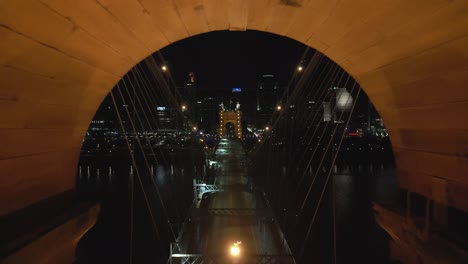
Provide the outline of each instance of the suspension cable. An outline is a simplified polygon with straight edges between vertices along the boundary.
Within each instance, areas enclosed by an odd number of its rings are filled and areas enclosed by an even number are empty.
[[[301,213],[304,208],[307,200],[309,196],[319,171],[319,169],[317,169],[314,176],[312,183],[311,183],[303,202],[300,209]],[[335,134],[337,128],[339,124],[339,122],[338,122],[333,132],[332,136],[327,145],[327,147],[325,151],[319,164],[318,168],[321,168],[324,160],[325,160],[325,156],[328,151],[329,146],[330,147],[332,139]],[[327,122],[320,137],[319,141],[316,147],[316,149],[317,149],[330,122]],[[356,85],[356,81],[351,91],[351,94],[354,90]],[[332,113],[337,108],[336,104],[333,108]],[[315,149],[313,155],[311,159],[312,159],[316,152],[315,153]],[[348,81],[350,77],[348,74]],[[348,101],[350,97],[348,97],[347,100]],[[340,114],[343,115],[343,112]]]
[[[130,144],[128,140],[127,134],[121,117],[120,112],[114,96],[112,90],[110,93],[114,107],[116,111],[117,117],[118,117],[121,130],[124,136],[125,141],[132,161],[132,163],[135,168],[136,173],[144,198],[148,211],[152,220],[152,223],[153,229],[156,235],[158,240],[160,243],[161,250],[163,250],[163,248],[160,235],[158,230],[156,226],[156,222],[152,212],[146,192],[144,189],[141,179],[139,170],[138,169],[135,157]],[[128,115],[128,111],[127,109],[127,113]]]
[[[327,186],[332,172],[332,167],[333,167],[335,163],[340,149],[344,138],[345,137],[346,129],[343,129],[343,131],[341,135],[339,144],[333,158],[330,168],[326,177],[324,186],[323,187],[317,204],[315,208],[313,216],[308,229],[307,232],[303,245],[300,251],[299,258],[300,259],[303,255],[306,244],[311,231],[311,229],[316,218],[318,210],[320,206]],[[361,92],[361,88],[359,85],[356,97],[356,99],[353,103],[351,110],[346,122],[345,126],[346,128],[349,124],[350,120],[355,108],[358,99]],[[348,97],[347,101],[350,98]],[[356,86],[356,81],[355,84]]]
[[[174,239],[176,239],[176,237],[173,229],[170,223],[169,219],[170,219],[166,209],[166,207],[162,198],[160,194],[159,189],[154,181],[154,177],[148,177],[150,178],[152,183],[155,188],[157,196],[163,209],[164,214],[166,218],[167,218],[169,223],[169,227]],[[139,146],[141,153],[142,151],[142,156],[148,171],[150,171],[150,167],[148,161],[144,152],[143,146],[140,139],[137,134],[136,130],[135,123],[132,118],[129,118],[130,123],[133,130],[136,136],[135,136],[137,143]],[[123,102],[125,103],[125,100],[120,88],[118,84],[117,89]],[[130,101],[133,109],[136,113],[137,111],[135,104],[131,98],[130,97]],[[143,124],[139,115],[136,115],[137,119],[143,128]],[[130,117],[129,113],[128,108],[125,108],[129,117]],[[124,83],[125,90],[126,88],[127,93],[129,93],[128,89]]]

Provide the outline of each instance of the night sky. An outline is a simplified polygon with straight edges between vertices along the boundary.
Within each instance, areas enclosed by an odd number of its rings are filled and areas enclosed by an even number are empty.
[[[275,75],[279,85],[283,87],[287,86],[308,48],[301,43],[289,38],[269,33],[248,30],[250,31],[218,31],[197,35],[174,43],[152,55],[160,65],[166,64],[175,83],[179,87],[183,87],[189,82],[188,74],[193,71],[197,85],[197,96],[199,100],[206,96],[221,96],[226,101],[230,97],[232,88],[242,88],[241,101],[242,109],[246,114],[255,110],[256,90],[262,75],[266,74]],[[367,112],[367,96],[362,92],[356,107],[356,112]],[[308,49],[306,61],[302,61],[302,65],[307,65],[307,61],[314,53],[314,49]],[[105,111],[111,105],[109,97],[102,107]],[[326,64],[321,63],[319,69]],[[150,76],[149,72],[143,74]],[[164,62],[160,61],[162,56]]]
[[[244,89],[252,89],[256,87],[260,76],[264,74],[274,74],[282,84],[287,84],[307,47],[303,44],[291,39],[273,34],[256,31],[219,31],[199,35],[177,42],[161,50],[163,56],[167,62],[172,75],[177,85],[182,86],[186,83],[188,73],[192,71],[195,75],[197,84],[201,93],[203,89],[212,90],[229,90],[234,87],[240,87]]]

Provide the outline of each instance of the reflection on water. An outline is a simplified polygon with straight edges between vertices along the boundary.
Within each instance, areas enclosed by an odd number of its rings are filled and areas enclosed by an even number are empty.
[[[192,180],[197,175],[203,177],[207,171],[203,160],[196,162],[192,154],[180,153],[178,158],[164,164],[134,167],[124,158],[107,163],[97,159],[82,159],[77,174],[77,188],[82,196],[87,199],[101,199],[102,208],[98,223],[80,242],[78,263],[128,263],[131,251],[134,263],[164,263],[169,252],[169,245],[185,217],[193,198]],[[395,203],[398,197],[394,165],[390,163],[375,161],[367,163],[353,161],[337,165],[334,170],[333,184],[330,184],[325,196],[305,250],[304,257],[297,263],[307,263],[313,259],[315,263],[331,263],[333,252],[333,222],[336,221],[336,231],[337,263],[349,263],[355,261],[362,263],[388,263],[387,234],[376,225],[371,206],[371,201],[376,200],[386,203]],[[305,191],[316,169],[308,169],[303,182],[299,188],[295,185],[304,174],[302,166],[289,167],[283,162],[285,157],[267,158],[254,160],[252,172],[259,188],[264,188],[273,205],[284,233],[293,251],[296,255],[303,244],[305,234],[313,212],[314,204],[318,199],[317,193],[324,182],[316,181],[317,188],[312,190],[311,203],[307,205],[301,215],[297,216]],[[143,187],[139,184],[137,174],[141,175]],[[334,221],[333,210],[336,216]]]
[[[334,177],[337,244],[337,263],[349,263],[349,260],[360,260],[360,263],[383,263],[388,262],[388,255],[387,234],[376,224],[371,206],[371,201],[377,201],[389,204],[396,204],[398,197],[398,188],[395,171],[395,168],[384,163],[375,162],[377,163],[350,165],[336,169]]]
[[[77,174],[77,186],[78,194],[84,199],[95,199],[101,201],[101,212],[97,224],[81,240],[78,249],[78,263],[129,263],[131,251],[134,263],[164,263],[169,253],[169,243],[174,241],[174,237],[184,219],[193,199],[193,191],[192,182],[194,177],[204,171],[203,153],[194,153],[190,151],[181,151],[173,159],[162,164],[148,164],[138,160],[137,168],[130,164],[128,159],[100,160],[94,157],[82,157]]]
[[[372,201],[377,201],[388,204],[396,204],[398,197],[398,186],[393,162],[384,159],[368,162],[349,160],[340,162],[333,170],[332,179],[326,189],[313,226],[311,228],[310,223],[319,200],[321,192],[325,183],[326,170],[314,167],[308,169],[303,163],[292,164],[287,155],[279,152],[272,155],[257,155],[253,163],[253,170],[257,183],[262,186],[270,199],[278,217],[280,224],[298,263],[333,263],[334,236],[336,236],[337,263],[388,263],[388,236],[376,223],[372,209]],[[314,183],[303,209],[301,207],[309,187],[312,182]],[[318,175],[315,181],[313,175]],[[307,242],[303,244],[307,236]]]

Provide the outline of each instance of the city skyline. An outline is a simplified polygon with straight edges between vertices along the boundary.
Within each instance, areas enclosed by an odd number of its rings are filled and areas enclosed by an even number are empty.
[[[242,88],[246,91],[256,88],[261,76],[268,74],[276,76],[279,82],[287,84],[293,75],[307,47],[301,43],[288,38],[263,32],[249,30],[244,32],[218,31],[199,35],[174,43],[160,51],[164,60],[157,58],[162,64],[166,64],[177,85],[182,86],[188,82],[190,72],[194,73],[196,82],[201,92],[213,93],[226,92],[233,88]],[[249,45],[255,42],[259,45]]]

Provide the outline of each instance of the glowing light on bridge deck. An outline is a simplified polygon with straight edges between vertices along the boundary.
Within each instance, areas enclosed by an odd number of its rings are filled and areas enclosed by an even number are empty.
[[[234,243],[233,244],[230,249],[230,252],[231,256],[235,257],[239,257],[241,252],[240,251],[240,247],[241,241],[238,241]]]
[[[301,72],[303,71],[303,67],[302,66],[298,66],[297,69],[300,73]]]
[[[163,72],[166,72],[168,69],[166,65],[163,65],[161,68]]]

